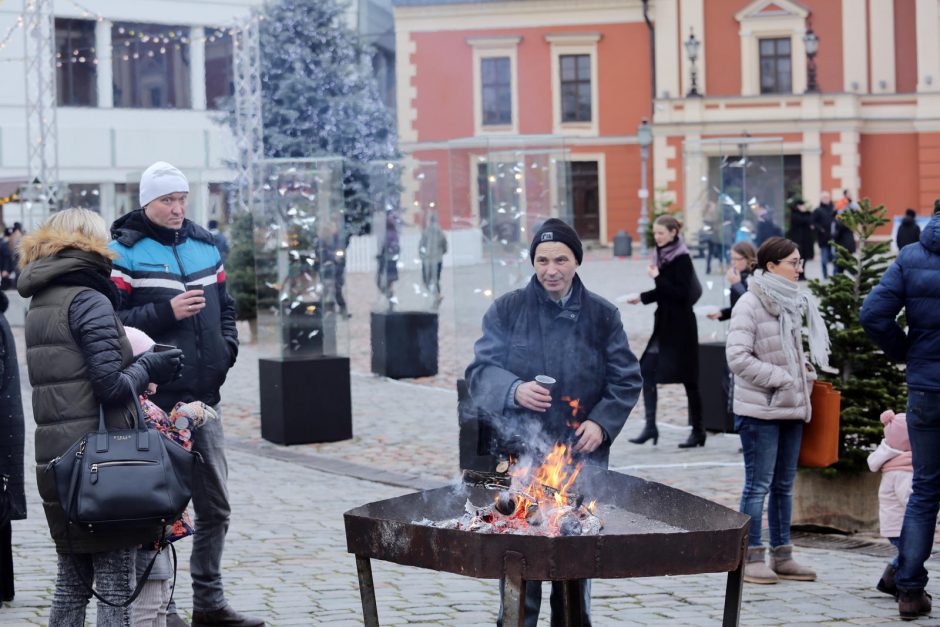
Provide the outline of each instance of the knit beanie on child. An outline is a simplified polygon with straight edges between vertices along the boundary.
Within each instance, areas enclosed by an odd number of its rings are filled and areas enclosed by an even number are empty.
[[[155,342],[145,332],[133,327],[125,327],[125,332],[131,346],[134,356],[137,356],[148,351],[154,346]]]
[[[905,413],[901,413],[895,414],[892,410],[887,410],[881,414],[881,421],[884,426],[885,441],[891,448],[901,451],[910,451],[911,447],[908,432]]]
[[[190,191],[188,181],[181,171],[169,163],[158,161],[147,168],[141,176],[139,195],[140,206],[144,207],[155,199],[170,194]]]

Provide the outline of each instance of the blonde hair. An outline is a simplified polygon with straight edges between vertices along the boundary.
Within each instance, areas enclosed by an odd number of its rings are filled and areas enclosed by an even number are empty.
[[[54,255],[69,247],[99,254],[109,259],[114,259],[117,255],[108,248],[110,234],[107,224],[98,213],[84,208],[71,208],[54,213],[35,231],[24,236],[20,241],[20,268],[37,259]]]

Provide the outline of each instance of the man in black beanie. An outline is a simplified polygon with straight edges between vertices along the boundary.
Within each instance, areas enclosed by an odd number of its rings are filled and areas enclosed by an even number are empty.
[[[536,463],[559,442],[569,446],[577,459],[607,467],[611,442],[617,437],[638,399],[642,384],[638,361],[630,350],[617,307],[584,287],[576,272],[583,259],[583,248],[575,229],[554,217],[546,221],[535,234],[530,247],[530,258],[536,271],[528,285],[499,297],[483,316],[483,336],[475,343],[475,358],[465,374],[475,406],[492,418],[498,441],[525,441],[527,452],[535,457]],[[531,581],[525,585],[525,627],[536,627],[541,601],[541,582]],[[552,582],[552,625],[561,620],[563,591],[562,582]],[[581,581],[583,624],[590,626],[590,580]],[[534,380],[540,374],[555,380],[547,386]],[[503,625],[502,608],[496,625]],[[578,400],[573,411],[570,401]]]

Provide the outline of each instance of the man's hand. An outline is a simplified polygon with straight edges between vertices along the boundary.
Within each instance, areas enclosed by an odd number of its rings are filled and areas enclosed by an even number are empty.
[[[515,390],[515,400],[517,404],[527,409],[538,412],[543,413],[550,408],[551,402],[551,397],[548,391],[544,387],[533,381],[521,383]]]
[[[574,433],[580,438],[573,448],[575,452],[592,453],[602,444],[604,439],[603,430],[597,423],[586,419]]]
[[[172,298],[170,301],[175,319],[179,321],[197,314],[206,307],[206,301],[203,290],[188,290]]]

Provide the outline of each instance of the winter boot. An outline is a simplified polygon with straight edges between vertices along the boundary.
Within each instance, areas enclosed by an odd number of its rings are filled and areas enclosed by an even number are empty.
[[[635,438],[629,439],[629,442],[637,444],[643,444],[648,440],[652,439],[654,447],[658,441],[658,430],[656,424],[656,419],[654,415],[652,418],[647,417],[645,426],[641,433]]]
[[[900,617],[904,620],[914,620],[921,616],[930,614],[932,609],[931,596],[923,590],[909,592],[907,591],[899,590],[899,597],[898,604]]]
[[[889,563],[886,567],[880,579],[876,585],[876,589],[879,591],[892,596],[898,601],[898,591],[895,580],[896,568],[893,564]]]
[[[783,579],[803,581],[812,581],[816,580],[816,573],[811,569],[796,562],[792,557],[792,545],[784,545],[777,547],[771,547],[770,567],[776,574],[779,578]]]
[[[749,547],[747,550],[747,556],[744,570],[743,581],[758,584],[774,584],[778,582],[778,576],[765,564],[765,548],[761,546],[759,547]]]

